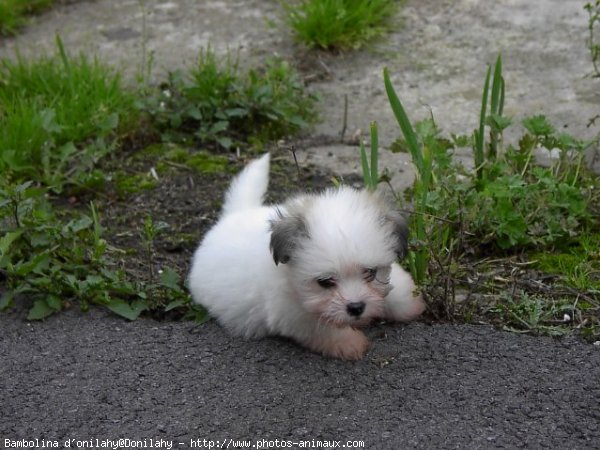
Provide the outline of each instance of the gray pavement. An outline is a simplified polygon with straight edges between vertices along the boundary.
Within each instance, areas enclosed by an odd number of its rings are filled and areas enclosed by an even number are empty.
[[[128,439],[155,444],[161,439],[177,448],[192,448],[197,439],[233,446],[235,440],[261,441],[284,442],[362,441],[366,449],[462,449],[517,448],[600,449],[600,347],[570,339],[558,340],[513,334],[479,326],[413,323],[409,325],[377,325],[369,330],[374,343],[363,361],[345,362],[320,357],[282,338],[248,341],[230,337],[212,321],[200,326],[187,322],[159,322],[143,319],[130,323],[97,309],[86,314],[71,310],[40,323],[25,323],[21,312],[0,316],[0,442],[41,439],[59,442]]]

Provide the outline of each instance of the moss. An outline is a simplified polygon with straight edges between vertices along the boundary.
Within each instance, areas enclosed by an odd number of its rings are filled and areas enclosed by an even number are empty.
[[[198,242],[198,235],[190,233],[179,232],[169,236],[165,236],[164,241],[164,246],[169,252],[178,251],[183,248],[188,247],[195,247]]]
[[[135,153],[135,159],[144,161],[153,158],[157,158],[164,157],[172,152],[182,151],[186,152],[186,150],[174,144],[168,143],[154,143]]]
[[[229,172],[230,168],[229,162],[227,157],[220,155],[213,155],[207,152],[201,151],[189,156],[188,160],[185,163],[187,166],[194,169],[200,173],[211,174]]]
[[[550,274],[557,275],[569,286],[586,291],[596,291],[600,290],[600,250],[600,233],[583,235],[577,244],[554,253],[535,253],[530,256],[530,260],[535,262],[535,268],[543,272]]]
[[[188,160],[190,156],[190,152],[184,148],[180,147],[173,147],[164,154],[164,158],[171,161],[178,163],[184,163]]]
[[[138,153],[135,158],[141,161],[155,161],[155,168],[159,174],[166,173],[170,168],[184,166],[199,173],[204,174],[231,173],[233,169],[227,156],[216,154],[203,150],[198,151],[188,149],[178,145],[167,143],[153,144]]]
[[[531,258],[535,263],[535,267],[541,271],[552,274],[560,274],[566,269],[572,269],[582,262],[581,257],[567,253],[536,253],[531,256]]]
[[[117,192],[120,197],[125,197],[130,194],[137,193],[143,190],[153,189],[157,184],[158,182],[148,174],[130,174],[123,171],[116,171],[113,177],[114,184]]]

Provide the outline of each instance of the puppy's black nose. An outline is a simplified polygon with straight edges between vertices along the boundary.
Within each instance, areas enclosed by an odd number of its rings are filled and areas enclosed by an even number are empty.
[[[348,314],[355,317],[359,317],[363,312],[366,306],[364,302],[352,302],[347,305],[347,310]]]

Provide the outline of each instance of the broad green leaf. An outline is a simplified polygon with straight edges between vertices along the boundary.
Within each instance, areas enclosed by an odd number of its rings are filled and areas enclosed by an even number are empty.
[[[41,111],[40,114],[41,122],[42,120],[41,126],[44,130],[50,134],[56,133],[60,133],[64,128],[57,124],[56,119],[56,113],[54,109],[49,108]]]
[[[117,113],[113,113],[104,118],[98,125],[102,133],[107,133],[117,128],[119,123],[119,116]]]
[[[287,116],[287,121],[293,125],[294,125],[300,128],[304,128],[308,126],[308,122],[307,122],[299,116],[289,116],[288,118]]]
[[[94,223],[90,217],[84,215],[80,218],[76,220],[75,219],[69,222],[65,228],[63,229],[63,233],[69,233],[69,231],[76,233],[89,228]]]
[[[185,305],[185,301],[183,300],[175,300],[166,305],[165,309],[163,310],[166,312],[170,311],[174,309],[182,306]]]
[[[180,291],[181,289],[179,285],[180,281],[179,275],[170,267],[166,267],[160,275],[160,283],[164,286],[176,291]]]
[[[13,292],[9,291],[8,292],[4,292],[0,297],[0,311],[6,310],[8,308],[12,306],[12,303],[14,296]]]
[[[206,309],[200,305],[194,304],[190,306],[189,311],[186,315],[186,318],[193,320],[199,325],[204,323],[211,319]]]
[[[144,302],[140,301],[129,303],[124,301],[120,299],[113,299],[105,306],[110,310],[116,314],[127,319],[132,321],[137,319],[142,312],[148,309],[148,306]]]
[[[215,122],[211,127],[210,126],[209,133],[213,134],[211,133],[217,134],[224,131],[228,129],[229,125],[229,122],[225,121],[217,121],[219,122]]]
[[[244,108],[232,108],[227,110],[226,109],[225,113],[227,117],[242,117],[247,115],[248,114],[248,110]]]
[[[15,193],[19,193],[18,194],[25,192],[33,183],[32,181],[28,181],[18,185],[15,189]]]
[[[29,241],[31,245],[35,248],[45,247],[49,246],[54,238],[53,233],[51,233],[46,229],[39,231],[30,233]]]
[[[196,120],[202,120],[202,114],[200,110],[196,107],[191,107],[187,112],[190,117]]]
[[[56,310],[48,305],[45,299],[39,299],[34,302],[34,306],[30,310],[27,317],[28,320],[41,320],[47,317],[56,312]]]
[[[20,263],[16,266],[15,273],[18,275],[23,277],[32,273],[40,274],[49,267],[49,255],[47,251],[34,256],[31,260],[26,262]]]
[[[233,142],[230,138],[226,137],[216,137],[216,141],[223,147],[226,149],[228,149],[232,146]]]
[[[92,274],[88,274],[85,279],[84,283],[89,287],[91,287],[100,286],[106,282],[106,280],[101,276]]]
[[[7,254],[10,247],[16,239],[17,239],[23,234],[22,230],[16,230],[18,231],[9,232],[5,234],[0,239],[0,256]]]
[[[56,311],[60,311],[62,308],[62,302],[60,298],[52,294],[47,296],[45,300],[47,305],[52,309]]]

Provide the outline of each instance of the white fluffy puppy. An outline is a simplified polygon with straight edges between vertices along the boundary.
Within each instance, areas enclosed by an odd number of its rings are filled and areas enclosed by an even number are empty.
[[[346,187],[331,189],[317,195],[300,195],[281,205],[263,206],[263,197],[268,185],[269,153],[248,165],[234,180],[226,195],[220,220],[205,236],[194,256],[188,282],[194,301],[206,307],[211,315],[232,333],[249,338],[277,335],[286,336],[315,351],[333,357],[350,360],[361,359],[369,346],[365,333],[355,329],[377,318],[398,321],[408,321],[420,315],[426,306],[415,290],[413,279],[394,261],[405,255],[408,231],[404,221],[379,195]]]

